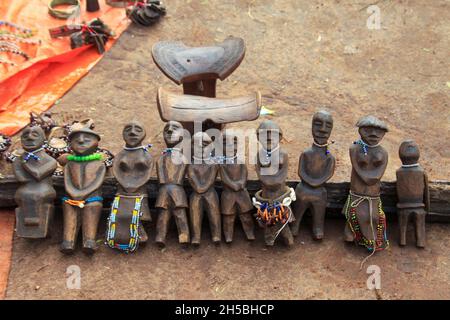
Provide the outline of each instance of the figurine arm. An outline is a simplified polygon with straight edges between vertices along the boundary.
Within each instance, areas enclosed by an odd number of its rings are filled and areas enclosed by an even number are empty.
[[[309,185],[313,187],[319,187],[326,183],[333,175],[335,170],[335,160],[333,156],[327,163],[327,165],[325,169],[325,174],[322,176],[318,178],[313,178],[306,174],[304,163],[302,163],[302,172],[300,172],[300,178],[304,181]]]
[[[239,185],[239,181],[234,182],[236,181],[231,180],[226,171],[224,167],[225,166],[220,166],[219,169],[219,173],[223,184],[234,191],[238,191],[241,189]]]
[[[207,191],[209,188],[204,186],[209,184],[202,185],[201,181],[198,178],[194,171],[193,167],[189,165],[188,168],[188,178],[193,189],[198,193],[203,193]]]
[[[429,184],[428,177],[425,171],[424,174],[424,199],[425,209],[428,214],[430,211],[430,201]]]
[[[245,164],[243,164],[242,167],[241,176],[239,181],[238,182],[240,188],[238,189],[240,190],[244,189],[246,186],[248,178],[248,172],[247,168]]]
[[[383,164],[379,167],[373,170],[367,171],[369,170],[363,170],[359,165],[356,160],[357,153],[357,148],[350,148],[350,154],[351,162],[352,166],[356,173],[366,184],[370,186],[375,184],[379,182],[383,175],[386,169],[388,160],[387,154],[383,150]]]
[[[19,158],[16,158],[14,162],[13,163],[14,172],[15,176],[19,183],[20,182],[24,182],[28,181],[28,179],[26,175],[24,174],[24,170],[21,163]]]
[[[57,161],[50,157],[49,161],[45,162],[44,164],[37,167],[24,165],[25,170],[35,179],[38,181],[40,181],[50,175],[56,170],[57,166]]]
[[[92,183],[81,190],[74,186],[71,179],[65,178],[65,184],[66,190],[68,190],[70,195],[76,200],[80,200],[85,198],[85,197],[99,189],[102,185],[106,174],[106,166],[102,165],[96,172],[96,179]],[[69,170],[65,170],[65,174],[69,174]]]
[[[156,166],[157,175],[159,183],[162,184],[166,183],[167,179],[168,180],[164,169],[163,166],[164,166],[163,161],[163,157],[160,157],[160,159],[158,159]]]
[[[277,172],[275,174],[269,175],[259,175],[261,182],[265,185],[269,187],[274,187],[280,185],[280,183],[283,183],[286,179],[288,164],[288,155],[285,153],[280,154],[282,157],[280,161],[281,168],[278,168]]]

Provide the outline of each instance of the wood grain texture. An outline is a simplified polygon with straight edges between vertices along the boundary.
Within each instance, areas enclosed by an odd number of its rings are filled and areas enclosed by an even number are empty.
[[[229,37],[221,43],[214,45],[202,47],[190,47],[179,41],[161,41],[155,44],[152,49],[152,56],[155,63],[162,72],[169,78],[178,84],[208,79],[219,79],[223,80],[229,76],[241,63],[245,55],[245,44],[243,39],[234,37]]]
[[[254,94],[242,97],[222,99],[204,97],[200,96],[176,94],[168,91],[163,88],[159,88],[157,100],[158,109],[162,120],[165,121],[173,120],[183,122],[193,122],[197,121],[204,122],[208,120],[218,124],[223,124],[242,121],[251,121],[257,119],[259,115],[261,107],[261,95],[259,91]]]
[[[430,181],[429,185],[430,193],[430,212],[427,217],[427,221],[431,221],[450,222],[450,181]],[[343,217],[340,213],[347,198],[350,184],[347,182],[335,182],[325,184],[328,196],[327,217]],[[13,176],[5,176],[0,182],[0,208],[15,207],[14,194],[19,184]],[[387,214],[389,220],[396,212],[397,195],[395,182],[381,182],[381,197],[384,210]],[[114,196],[117,182],[114,178],[109,177],[103,182],[102,191],[105,200],[103,206],[108,207]],[[150,203],[152,205],[158,194],[158,179],[152,178],[147,184]],[[61,204],[59,200],[64,194],[64,188],[63,177],[54,177],[53,182],[58,195],[56,201],[56,206]],[[260,189],[260,182],[253,180],[248,180],[247,187],[251,195]],[[291,180],[287,182],[287,186],[295,188],[299,181]],[[184,185],[185,189],[188,194],[193,191],[186,179]],[[217,181],[215,187],[219,194],[222,189],[221,181]]]

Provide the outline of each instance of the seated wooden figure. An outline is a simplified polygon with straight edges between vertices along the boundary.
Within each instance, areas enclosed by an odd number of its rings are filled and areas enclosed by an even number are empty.
[[[327,147],[332,143],[328,142],[333,126],[333,119],[330,113],[326,111],[319,111],[314,114],[312,120],[312,125],[313,145],[302,153],[299,160],[298,174],[301,180],[296,189],[296,196],[297,200],[294,205],[295,221],[290,227],[294,236],[298,234],[300,223],[306,210],[310,209],[312,214],[312,226],[313,238],[320,241],[324,235],[324,224],[327,201],[327,191],[324,185],[334,174],[336,160]]]
[[[223,190],[221,196],[221,202],[222,224],[226,242],[231,243],[233,239],[234,227],[236,215],[238,214],[244,231],[248,240],[255,240],[253,218],[251,214],[253,207],[251,199],[246,188],[248,173],[245,163],[237,163],[237,155],[238,149],[236,137],[224,134],[223,137],[224,151],[225,155],[220,165],[219,171],[223,186]]]
[[[187,245],[190,241],[190,235],[187,214],[188,203],[186,193],[184,189],[183,184],[187,166],[182,148],[179,147],[184,137],[184,129],[180,122],[170,121],[165,125],[163,132],[164,139],[167,147],[163,152],[157,162],[157,174],[159,182],[159,192],[155,207],[160,209],[156,229],[156,241],[161,247],[165,246],[169,223],[172,215],[177,226],[179,243]]]
[[[420,248],[424,248],[426,243],[425,220],[426,215],[429,210],[430,204],[427,174],[419,164],[420,153],[418,145],[412,140],[405,140],[400,146],[399,151],[399,155],[403,165],[396,171],[397,180],[396,184],[398,200],[397,206],[399,227],[400,227],[400,246],[406,245],[406,235],[408,221],[412,215],[415,221],[416,246]]]
[[[199,245],[201,240],[201,230],[204,210],[208,216],[212,240],[216,244],[220,243],[221,239],[221,220],[218,195],[214,186],[218,171],[218,166],[211,158],[211,152],[213,148],[213,144],[211,138],[205,132],[197,132],[193,137],[193,163],[188,165],[187,176],[192,187],[193,191],[190,197],[190,205],[191,239],[191,243],[195,245]]]
[[[383,250],[389,246],[386,233],[386,218],[382,208],[380,193],[380,181],[386,169],[388,161],[388,152],[380,145],[381,141],[388,129],[385,123],[373,116],[366,116],[357,121],[357,125],[361,139],[357,141],[351,146],[349,151],[352,167],[350,189],[350,193],[344,207],[343,212],[346,217],[347,221],[345,229],[345,240],[350,242],[355,241],[357,244],[365,246],[368,250],[372,252]]]
[[[291,246],[294,242],[289,223],[295,220],[294,216],[291,209],[291,204],[296,198],[294,190],[286,185],[286,181],[288,172],[288,153],[280,147],[280,141],[282,137],[282,132],[279,126],[273,121],[266,120],[257,128],[257,137],[260,144],[256,165],[256,170],[258,177],[261,182],[261,190],[256,193],[253,202],[254,206],[258,209],[257,218],[259,222],[265,229],[265,242],[267,246],[273,246],[276,239],[280,233],[284,240],[286,245]]]
[[[16,230],[18,237],[29,238],[44,238],[48,236],[49,228],[54,212],[54,200],[56,197],[56,192],[53,187],[52,179],[52,175],[57,166],[57,161],[47,154],[44,149],[45,138],[45,134],[42,128],[37,126],[31,126],[24,129],[21,136],[21,142],[24,152],[22,155],[14,160],[13,165],[15,175],[20,185],[15,194],[15,200],[18,205],[16,209]]]
[[[115,248],[127,252],[132,252],[136,250],[139,243],[143,243],[147,242],[148,238],[141,221],[151,221],[151,217],[148,202],[148,196],[146,184],[150,178],[153,162],[152,155],[148,152],[152,144],[142,145],[142,141],[146,138],[146,132],[144,127],[139,121],[131,121],[123,127],[123,138],[125,142],[125,146],[122,151],[117,154],[113,163],[113,173],[118,183],[118,187],[108,221],[107,238],[107,243],[111,248]]]
[[[63,199],[63,216],[64,220],[63,241],[61,245],[61,252],[68,254],[73,253],[79,230],[82,229],[83,243],[83,251],[88,254],[94,253],[98,247],[97,244],[97,231],[99,220],[101,215],[103,198],[102,199],[101,189],[106,173],[106,167],[103,161],[103,157],[102,153],[96,153],[97,147],[100,140],[100,136],[92,130],[94,125],[88,123],[87,126],[80,126],[73,129],[68,136],[70,147],[74,154],[61,156],[58,160],[64,164],[64,182],[66,195]]]

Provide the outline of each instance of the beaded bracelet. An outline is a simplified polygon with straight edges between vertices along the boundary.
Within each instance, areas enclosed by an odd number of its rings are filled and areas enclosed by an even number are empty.
[[[21,43],[29,44],[34,45],[41,45],[42,41],[40,39],[36,40],[30,39],[25,39],[13,34],[0,34],[0,41],[15,41]]]
[[[20,32],[28,35],[31,36],[34,34],[34,31],[31,29],[23,27],[11,22],[5,21],[0,20],[0,27],[2,26],[6,26],[15,29]]]
[[[13,54],[19,55],[21,56],[27,60],[29,60],[30,56],[29,58],[28,54],[20,50],[4,47],[0,47],[0,52],[9,52]]]
[[[6,60],[0,58],[0,64],[4,64],[12,66],[17,66],[17,64],[13,62]]]
[[[81,10],[80,7],[80,1],[78,0],[51,0],[48,5],[48,13],[52,16],[59,19],[68,19],[72,17],[75,17],[79,15]],[[59,10],[54,7],[61,5],[66,5],[71,5],[73,6],[69,9],[65,10],[59,9]]]

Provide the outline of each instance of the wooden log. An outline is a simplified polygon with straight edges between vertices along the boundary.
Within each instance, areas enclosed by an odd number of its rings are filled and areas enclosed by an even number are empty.
[[[450,181],[431,181],[429,185],[430,191],[430,213],[426,219],[430,222],[450,222]],[[332,183],[327,183],[326,186],[328,193],[328,201],[327,216],[344,218],[340,213],[345,203],[349,189],[349,182]],[[7,176],[0,180],[0,208],[10,208],[16,206],[14,195],[19,184],[13,176]],[[397,199],[395,182],[382,182],[381,189],[381,195],[384,210],[389,218],[395,217]],[[117,181],[113,178],[108,176],[104,181],[102,192],[105,200],[104,203],[106,207],[109,207],[115,193]],[[150,205],[153,205],[158,193],[158,182],[156,178],[153,178],[147,183]],[[65,195],[63,177],[53,177],[54,185],[58,195],[58,199]],[[260,185],[259,181],[249,179],[247,187],[251,195],[260,189]],[[290,180],[287,185],[295,188],[298,182]],[[187,181],[185,181],[185,188],[188,194],[192,191]],[[221,193],[221,182],[217,180],[216,187],[218,192]],[[58,200],[57,205],[61,206]]]

